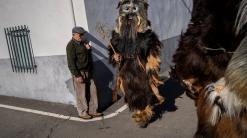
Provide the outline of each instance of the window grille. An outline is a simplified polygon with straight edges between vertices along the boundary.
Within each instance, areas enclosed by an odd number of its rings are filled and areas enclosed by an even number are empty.
[[[13,73],[14,72],[28,72],[33,73],[37,72],[37,65],[36,65],[32,47],[32,45],[30,37],[30,31],[26,25],[22,26],[19,26],[4,28],[7,44],[10,57],[10,59]]]

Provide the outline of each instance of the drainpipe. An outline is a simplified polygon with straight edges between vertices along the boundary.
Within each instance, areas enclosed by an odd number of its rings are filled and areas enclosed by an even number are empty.
[[[76,22],[74,9],[73,0],[71,0],[71,7],[73,15],[74,25],[75,26],[76,26]]]

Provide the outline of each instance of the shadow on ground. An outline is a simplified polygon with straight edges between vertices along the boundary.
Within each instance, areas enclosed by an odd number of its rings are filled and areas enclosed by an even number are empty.
[[[184,89],[182,88],[180,84],[175,81],[171,79],[167,79],[164,83],[163,85],[159,86],[159,90],[161,95],[164,97],[165,97],[165,102],[162,104],[157,106],[153,109],[155,113],[155,114],[151,120],[150,123],[151,123],[157,120],[157,119],[161,119],[163,114],[166,112],[173,112],[177,110],[177,105],[176,107],[175,102],[176,98],[181,98],[180,96],[184,93]]]

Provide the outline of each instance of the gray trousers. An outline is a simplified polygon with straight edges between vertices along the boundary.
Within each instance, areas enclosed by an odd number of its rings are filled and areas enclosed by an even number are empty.
[[[85,82],[84,83],[80,82],[79,83],[73,75],[73,78],[74,88],[76,92],[76,105],[79,116],[82,116],[88,114],[86,113],[92,114],[97,112],[98,104],[97,92],[95,84],[93,79],[91,75],[87,72],[81,72],[81,74],[84,78]],[[89,107],[87,103],[86,93],[86,88],[90,88],[90,94]]]

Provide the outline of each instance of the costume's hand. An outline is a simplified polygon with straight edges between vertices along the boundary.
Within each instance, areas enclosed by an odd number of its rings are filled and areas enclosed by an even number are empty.
[[[113,55],[113,59],[118,62],[121,60],[120,54],[117,54],[117,53]]]
[[[85,44],[86,49],[91,49],[92,46],[91,45],[87,43],[88,44]]]
[[[84,80],[82,76],[78,77],[76,77],[76,81],[82,83],[83,83]]]

